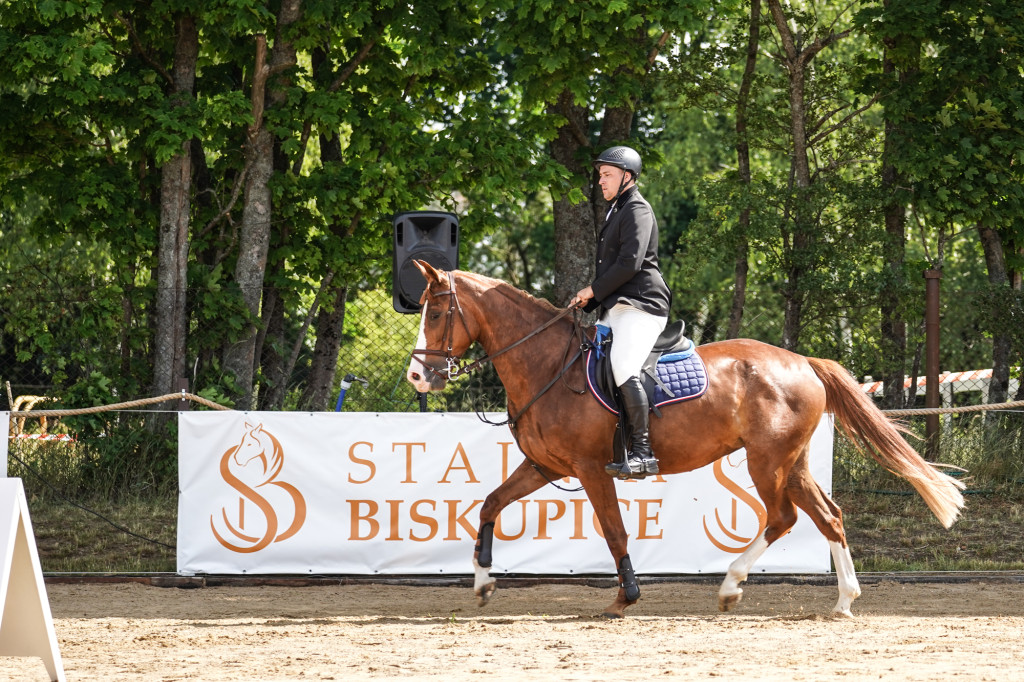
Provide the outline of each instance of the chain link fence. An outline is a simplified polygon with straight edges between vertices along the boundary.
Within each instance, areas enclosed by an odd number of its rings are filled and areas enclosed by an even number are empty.
[[[15,319],[25,321],[16,334],[9,318],[0,341],[0,378],[7,392],[0,401],[10,410],[93,407],[152,395],[151,321],[146,313],[153,302],[142,292],[80,289],[55,292],[7,291],[21,303],[11,308]],[[166,413],[176,406],[168,403],[139,410],[46,419],[11,418],[11,455],[39,465],[61,488],[76,490],[146,490],[174,485],[176,440],[173,422]],[[419,316],[394,312],[390,291],[378,290],[353,292],[347,299],[333,394],[323,410],[339,409],[350,412],[439,411],[462,412],[505,411],[505,396],[499,380],[490,364],[452,383],[445,392],[419,396],[404,378],[418,331]],[[877,363],[879,340],[873,311],[851,307],[829,316],[808,311],[801,353],[836,359],[853,371],[871,396],[881,399],[881,383],[868,373]],[[945,330],[943,363],[952,370],[942,376],[941,393],[943,406],[977,405],[989,402],[991,343],[981,335],[967,336],[962,329]],[[218,402],[223,393],[223,378],[216,351],[230,335],[229,316],[202,311],[202,292],[190,292],[193,308],[188,343],[189,391]],[[730,291],[677,291],[675,299],[689,306],[676,313],[687,321],[688,335],[701,344],[725,338]],[[777,345],[781,336],[781,299],[771,292],[749,292],[741,335]],[[907,366],[921,369],[907,379],[908,407],[923,406],[925,392],[920,362],[924,329],[909,323]],[[944,433],[974,432],[987,424],[1020,431],[1019,416],[1004,414],[998,417],[947,415],[942,418]],[[294,409],[309,370],[315,332],[308,331],[288,382],[284,409]],[[288,348],[302,332],[302,305],[289,312],[282,337]],[[969,301],[971,296],[946,294],[948,319],[969,319],[969,310],[958,310],[953,303]],[[1012,370],[1008,398],[1020,397],[1019,366]],[[352,382],[342,397],[341,383],[347,376]]]
[[[54,406],[90,406],[152,395],[154,304],[152,289],[108,287],[47,290],[25,289],[5,286],[5,319],[0,319],[0,380],[10,384],[10,391],[0,399],[8,409],[34,404],[37,409]],[[342,378],[349,374],[362,379],[346,394],[343,409],[350,411],[416,411],[423,405],[403,377],[417,336],[418,315],[395,313],[390,292],[379,289],[348,294],[332,400],[317,409],[334,409]],[[975,316],[973,292],[945,292],[942,352],[944,404],[974,404],[987,401],[991,375],[992,342]],[[839,361],[864,383],[875,382],[881,343],[877,313],[872,307],[839,306],[806,310],[798,352]],[[220,355],[244,324],[236,311],[222,304],[208,305],[206,289],[188,292],[190,324],[187,334],[186,365],[190,391],[214,399],[225,390]],[[278,297],[288,307],[279,335],[262,337],[263,347],[284,355],[294,347],[298,348],[297,361],[287,380],[283,409],[297,409],[296,395],[307,381],[316,328],[303,324],[313,296],[289,292]],[[731,291],[676,291],[674,317],[685,319],[689,336],[701,345],[726,338]],[[747,294],[740,336],[775,344],[781,343],[783,300],[776,292],[752,290]],[[427,410],[504,409],[502,390],[495,374],[483,372],[465,385],[427,399]],[[909,396],[923,397],[923,321],[909,316],[905,365],[915,387],[907,387]],[[1012,371],[1009,397],[1020,394],[1019,365]],[[257,385],[266,384],[267,378],[257,374]]]
[[[11,410],[8,473],[24,481],[46,571],[173,571],[177,493],[177,424],[172,412],[182,401],[59,417],[23,417],[17,411],[62,408],[86,408],[152,397],[152,324],[146,312],[152,301],[141,292],[98,290],[8,292],[16,302],[0,322],[0,380],[5,388],[0,404]],[[354,292],[347,298],[333,395],[322,409],[352,412],[505,411],[505,394],[491,365],[451,383],[445,392],[419,396],[404,378],[418,333],[419,316],[394,312],[389,291]],[[968,492],[991,493],[1024,483],[1024,411],[1006,411],[942,415],[937,461],[963,468]],[[877,322],[864,310],[850,308],[837,315],[809,315],[801,353],[837,359],[857,375],[868,393],[880,400],[881,385],[872,374],[878,354]],[[978,405],[989,401],[991,343],[980,335],[964,333],[961,328],[945,330],[943,365],[954,370],[943,375],[942,405]],[[197,291],[188,341],[189,392],[220,403],[224,387],[216,350],[229,336],[232,319],[222,310],[204,311]],[[833,471],[833,490],[912,495],[910,488],[837,437]],[[693,291],[675,295],[690,306],[677,312],[688,324],[688,335],[700,344],[723,339],[727,328],[729,292]],[[753,292],[747,297],[742,335],[777,345],[781,339],[781,300],[769,292]],[[294,371],[289,378],[284,409],[294,409],[309,372],[314,336],[312,331],[303,339]],[[909,323],[907,367],[918,366],[924,331]],[[307,309],[290,310],[283,336],[286,345],[294,345]],[[906,387],[910,407],[924,405],[924,381],[911,376]],[[924,453],[925,417],[913,416],[902,419],[919,438],[911,442]],[[1019,368],[1013,369],[1009,397],[1019,395]],[[352,380],[342,399],[341,383],[346,376]]]

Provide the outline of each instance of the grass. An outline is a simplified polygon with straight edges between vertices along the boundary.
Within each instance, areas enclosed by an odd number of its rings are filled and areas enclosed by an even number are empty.
[[[176,568],[175,544],[176,540],[176,499],[165,497],[151,499],[137,498],[114,502],[103,499],[83,500],[80,505],[97,513],[93,514],[64,501],[42,498],[29,498],[29,508],[42,568],[45,573],[79,572],[122,573],[174,572]],[[113,524],[142,537],[137,537],[116,528]]]
[[[918,496],[854,490],[836,492],[833,499],[843,508],[845,524],[856,570],[870,572],[1024,570],[1024,488],[1007,488],[992,493],[967,495],[967,510],[950,530],[943,529]],[[118,501],[84,500],[82,506],[89,507],[112,522],[142,536],[165,544],[156,544],[124,533],[105,521],[66,502],[45,498],[30,498],[29,505],[43,572],[175,572],[176,498],[165,496],[156,498],[137,498]]]
[[[1023,429],[986,426],[983,416],[960,419],[959,428],[944,435],[942,460],[971,471],[963,479],[968,486],[967,507],[960,519],[950,530],[944,530],[910,486],[855,451],[841,438],[836,439],[833,481],[834,499],[842,509],[855,569],[868,572],[1024,570],[1024,448],[1021,441]],[[113,465],[97,465],[93,452],[74,444],[63,449],[21,444],[17,455],[50,483],[45,485],[13,458],[9,465],[10,475],[24,479],[43,572],[175,572],[177,497],[173,474],[150,474],[140,463],[146,461],[146,447],[124,446],[124,456]],[[99,471],[106,487],[98,491],[85,482],[96,478]],[[96,514],[88,513],[57,493],[57,488]],[[115,525],[141,537],[118,530]]]
[[[1016,487],[984,494],[968,494],[966,508],[957,523],[947,530],[941,526],[918,496],[864,491],[841,491],[834,494],[835,501],[843,508],[848,540],[857,570],[872,572],[901,571],[967,571],[1024,570],[1024,490]]]

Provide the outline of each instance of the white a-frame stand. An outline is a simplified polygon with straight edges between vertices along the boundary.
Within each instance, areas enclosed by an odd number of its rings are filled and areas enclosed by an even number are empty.
[[[0,656],[41,657],[52,681],[64,682],[65,676],[60,655],[21,479],[17,478],[0,478],[0,598],[3,608],[0,618]]]

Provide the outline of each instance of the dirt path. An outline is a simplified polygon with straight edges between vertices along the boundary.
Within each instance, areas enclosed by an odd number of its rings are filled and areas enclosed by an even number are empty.
[[[864,595],[854,604],[855,620],[833,620],[827,617],[838,595],[834,586],[748,584],[743,601],[733,613],[717,613],[714,585],[673,583],[643,586],[643,599],[623,621],[607,621],[596,616],[614,597],[613,590],[559,584],[499,590],[489,607],[478,609],[469,588],[392,586],[158,588],[132,584],[47,586],[68,680],[352,680],[365,679],[442,680],[483,679],[613,681],[640,679],[817,680],[838,677],[848,680],[1024,680],[1024,586],[1017,584],[901,584],[885,582],[863,585]],[[0,658],[0,679],[43,681],[48,678],[40,659]]]

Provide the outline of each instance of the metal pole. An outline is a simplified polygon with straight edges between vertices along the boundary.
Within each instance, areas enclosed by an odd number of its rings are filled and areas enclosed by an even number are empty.
[[[940,324],[939,302],[940,298],[940,281],[942,274],[940,270],[928,270],[923,273],[926,280],[926,408],[941,408],[941,400],[939,382],[939,346]],[[939,414],[926,415],[926,459],[937,461],[939,454]]]

